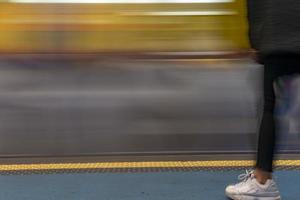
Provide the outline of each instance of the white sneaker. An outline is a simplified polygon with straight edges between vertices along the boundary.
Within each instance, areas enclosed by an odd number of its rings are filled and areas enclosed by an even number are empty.
[[[247,171],[247,169],[245,174],[242,174],[238,177],[241,182],[237,184],[227,186],[225,190],[226,196],[234,200],[280,200],[281,198],[276,184],[274,180],[270,179],[269,178],[265,184],[261,184],[255,179],[253,171]]]

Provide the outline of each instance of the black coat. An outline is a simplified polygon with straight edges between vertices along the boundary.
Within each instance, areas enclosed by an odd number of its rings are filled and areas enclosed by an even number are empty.
[[[262,58],[268,55],[273,54],[299,54],[300,58],[300,0],[248,0],[247,6],[248,6],[249,33],[251,46],[258,51]]]

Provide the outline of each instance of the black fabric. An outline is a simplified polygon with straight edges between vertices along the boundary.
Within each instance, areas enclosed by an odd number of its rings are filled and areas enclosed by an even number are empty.
[[[284,76],[289,76],[293,75],[300,74],[300,55],[294,54],[282,54],[278,55],[270,55],[265,58],[264,77],[264,101],[263,116],[260,128],[259,134],[258,149],[256,167],[266,171],[272,172],[273,167],[272,166],[274,152],[276,140],[276,123],[274,115],[276,97],[274,89],[274,83],[280,78]]]
[[[300,0],[248,0],[247,3],[248,11],[249,31],[249,35],[251,46],[259,52],[260,56],[263,60],[267,56],[275,53],[279,54],[284,53],[289,53],[300,54]]]

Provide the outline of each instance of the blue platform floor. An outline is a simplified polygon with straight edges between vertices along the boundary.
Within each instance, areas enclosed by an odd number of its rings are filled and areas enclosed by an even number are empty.
[[[0,176],[0,200],[226,200],[224,193],[225,186],[229,183],[234,183],[238,174],[244,171],[227,171],[223,172],[213,171],[200,171],[198,172],[173,172],[151,173],[85,173],[63,174],[31,175],[4,175]],[[274,173],[281,191],[283,200],[300,200],[300,171],[278,171]]]

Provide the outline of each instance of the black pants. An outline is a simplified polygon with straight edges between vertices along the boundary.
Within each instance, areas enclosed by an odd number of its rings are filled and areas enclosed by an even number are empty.
[[[264,61],[264,100],[263,115],[260,127],[259,134],[258,149],[256,167],[265,171],[272,172],[274,151],[275,147],[276,139],[276,123],[274,115],[275,105],[276,98],[274,88],[274,83],[280,78],[284,76],[288,76],[295,75],[300,73],[300,54],[298,55],[276,55],[268,56]]]

